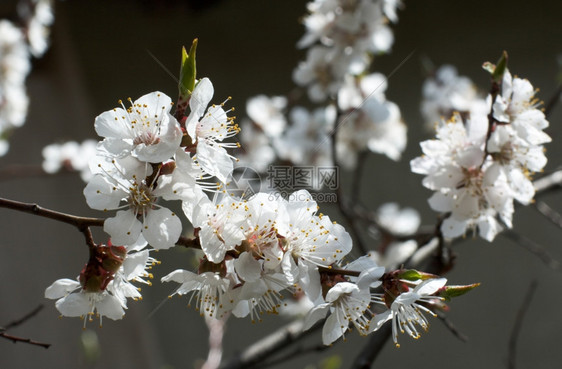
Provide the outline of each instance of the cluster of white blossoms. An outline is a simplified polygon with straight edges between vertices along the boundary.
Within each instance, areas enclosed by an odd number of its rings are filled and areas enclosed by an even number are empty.
[[[252,322],[261,321],[262,314],[279,314],[292,301],[286,301],[287,296],[299,297],[299,314],[306,313],[305,330],[330,314],[324,322],[322,337],[327,346],[342,337],[352,325],[362,335],[373,333],[387,321],[393,321],[396,341],[396,327],[405,325],[406,332],[416,339],[419,335],[415,325],[427,330],[427,320],[420,310],[433,315],[432,307],[425,307],[424,303],[440,302],[446,294],[445,279],[412,271],[400,270],[385,274],[385,268],[377,265],[370,256],[364,256],[344,266],[344,259],[352,249],[352,239],[342,226],[331,221],[328,216],[317,213],[318,206],[308,191],[302,190],[292,194],[288,200],[263,193],[259,193],[247,200],[235,199],[227,195],[213,201],[207,199],[199,203],[193,222],[205,257],[201,260],[197,273],[185,270],[177,270],[162,278],[163,282],[175,282],[181,284],[172,295],[189,295],[200,314],[209,317],[220,318],[230,313],[237,317],[250,317]],[[375,288],[382,288],[382,292],[371,292]],[[435,307],[440,310],[444,306],[436,303]]]
[[[437,127],[436,140],[430,140],[420,143],[424,155],[411,161],[412,171],[426,176],[423,181],[424,186],[437,192],[428,200],[433,210],[446,213],[440,229],[444,237],[451,238],[461,236],[469,230],[477,228],[481,237],[491,241],[504,226],[512,227],[513,199],[524,205],[531,203],[535,192],[531,179],[533,173],[541,171],[547,162],[542,145],[552,140],[543,130],[549,125],[543,113],[538,107],[538,100],[534,98],[535,90],[528,80],[513,77],[507,69],[495,84],[498,91],[487,99],[488,110],[464,117],[457,113],[450,120],[441,122]]]
[[[474,83],[467,76],[459,76],[455,67],[451,65],[443,65],[435,71],[433,75],[425,81],[422,87],[422,93],[421,112],[427,127],[433,130],[436,123],[444,119],[449,119],[455,112],[460,114],[464,117],[469,117],[472,115],[485,115],[489,113],[489,105],[484,98],[480,96]]]
[[[20,22],[16,24],[7,20],[0,20],[0,156],[5,155],[9,148],[8,139],[13,129],[23,126],[26,118],[29,101],[26,90],[25,81],[31,69],[30,59],[32,54],[35,57],[41,57],[48,47],[48,38],[49,28],[53,21],[52,5],[50,0],[35,0],[22,2],[18,6]]]
[[[261,95],[249,99],[246,108],[250,120],[246,120],[242,123],[244,127],[240,139],[243,152],[238,156],[240,160],[238,166],[249,166],[260,172],[265,172],[269,166],[277,159],[296,165],[331,166],[330,133],[333,129],[336,116],[336,110],[333,106],[321,107],[311,111],[301,106],[295,106],[289,112],[285,112],[287,101],[285,97],[279,96],[269,97]]]
[[[88,262],[82,270],[77,280],[67,279],[59,279],[46,289],[45,298],[56,299],[56,307],[62,316],[85,318],[84,327],[87,321],[92,321],[94,316],[98,316],[101,324],[103,316],[116,320],[122,318],[127,307],[127,298],[141,299],[140,289],[131,283],[138,282],[150,285],[152,276],[147,270],[158,262],[153,258],[149,256],[149,250],[141,250],[147,243],[143,243],[129,246],[114,246],[110,243],[106,245],[97,245],[90,249],[90,257]]]
[[[341,164],[348,169],[354,169],[357,164],[357,154],[368,149],[370,152],[382,154],[393,160],[399,160],[406,146],[407,138],[407,128],[401,118],[400,110],[395,103],[386,100],[385,93],[387,86],[386,77],[379,73],[356,77],[348,76],[338,94],[338,106],[341,113],[337,128],[338,137],[336,149]]]
[[[88,205],[94,209],[118,212],[104,221],[104,229],[110,236],[111,243],[118,246],[90,245],[90,261],[77,281],[59,280],[46,290],[46,297],[60,299],[56,306],[64,316],[81,316],[94,314],[119,320],[123,315],[127,297],[140,298],[138,291],[130,282],[149,275],[144,268],[155,262],[148,255],[147,243],[154,249],[168,249],[176,244],[182,233],[182,222],[178,216],[161,201],[181,200],[186,217],[191,220],[193,215],[192,210],[207,198],[204,191],[218,191],[223,185],[208,181],[215,176],[221,183],[232,170],[232,158],[224,149],[232,145],[221,142],[239,131],[221,104],[208,106],[213,94],[213,85],[205,78],[200,80],[191,95],[189,114],[183,117],[182,124],[169,112],[173,105],[171,99],[162,92],[153,92],[133,101],[129,99],[129,108],[121,102],[121,106],[105,112],[95,119],[95,130],[104,139],[95,146],[96,153],[89,162],[90,172],[84,192]],[[74,156],[81,149],[93,149],[87,141],[82,148],[73,143],[45,148],[45,171],[54,172],[67,163],[75,169],[84,163],[74,163]],[[108,262],[102,255],[111,255]]]
[[[287,199],[260,192],[247,199],[234,198],[224,190],[226,171],[232,168],[232,157],[226,151],[234,146],[222,140],[237,134],[238,128],[221,105],[207,106],[213,95],[212,83],[205,78],[199,80],[189,98],[189,114],[181,115],[179,121],[171,114],[172,100],[161,92],[154,92],[97,116],[95,123],[96,132],[104,138],[97,146],[97,154],[90,162],[92,174],[84,190],[87,203],[94,209],[118,212],[104,221],[104,229],[111,237],[108,245],[89,244],[90,258],[77,279],[59,279],[46,289],[45,297],[57,300],[56,307],[63,316],[80,316],[92,321],[95,316],[122,319],[129,299],[141,299],[140,291],[133,283],[150,283],[151,274],[146,270],[158,261],[149,256],[150,249],[168,249],[176,244],[182,234],[182,221],[162,200],[181,200],[182,209],[196,232],[191,245],[201,249],[204,255],[196,272],[178,269],[161,278],[162,282],[177,282],[179,286],[172,295],[188,295],[200,313],[208,318],[222,318],[226,313],[259,321],[264,313],[278,314],[291,296],[303,295],[308,303],[307,329],[328,314],[323,330],[323,343],[330,344],[342,336],[353,325],[363,336],[373,332],[390,319],[396,327],[406,324],[406,333],[417,338],[416,324],[426,329],[428,321],[415,304],[441,300],[444,289],[437,288],[420,290],[424,279],[438,278],[411,271],[389,272],[376,264],[371,256],[365,256],[346,265],[344,261],[352,249],[352,239],[343,227],[321,213],[311,194],[305,190],[295,192]],[[408,221],[407,232],[418,226]],[[371,293],[372,288],[382,288],[383,292]],[[218,178],[218,184],[207,181],[212,177]]]
[[[63,316],[98,318],[122,319],[129,299],[142,299],[134,282],[150,284],[151,273],[146,270],[158,262],[149,255],[152,250],[165,250],[177,245],[200,249],[203,254],[197,271],[178,269],[161,278],[161,282],[173,282],[180,284],[171,295],[187,295],[201,315],[209,319],[229,315],[261,322],[263,314],[279,314],[292,298],[302,297],[307,329],[325,317],[322,338],[327,345],[342,337],[351,326],[364,336],[376,331],[385,321],[392,321],[395,343],[398,329],[415,338],[419,336],[417,326],[426,329],[428,324],[425,314],[444,307],[440,300],[468,291],[475,286],[446,287],[444,278],[413,270],[393,269],[396,263],[403,261],[417,249],[414,241],[404,245],[388,245],[399,258],[372,253],[350,262],[346,259],[352,250],[352,238],[344,228],[319,211],[318,204],[307,190],[294,191],[287,199],[275,193],[257,192],[248,197],[237,197],[227,191],[228,179],[233,177],[233,163],[236,159],[229,151],[241,146],[228,140],[240,132],[225,104],[209,105],[215,91],[209,78],[195,79],[195,41],[189,54],[183,52],[177,105],[163,92],[153,92],[102,113],[95,119],[94,128],[102,140],[95,145],[90,142],[48,146],[44,151],[46,172],[55,172],[63,166],[77,169],[85,164],[74,159],[88,150],[96,150],[89,163],[90,172],[83,192],[89,207],[108,213],[102,228],[111,237],[107,245],[97,243],[85,231],[90,258],[76,280],[59,279],[46,289],[45,297],[57,300],[56,307]],[[254,121],[254,130],[262,133],[280,158],[301,164],[330,165],[329,131],[336,122],[336,107],[320,108],[311,113],[299,106],[291,110],[292,126],[285,120],[286,98],[261,96],[249,101],[247,110]],[[339,109],[349,114],[350,122],[340,121],[342,137],[346,125],[352,126],[358,136],[344,140],[358,150],[369,149],[397,159],[403,149],[405,129],[400,128],[398,107],[384,99],[385,78],[377,74],[350,79],[339,93]],[[419,216],[411,209],[400,210],[391,203],[379,212],[378,218],[386,232],[401,236],[413,233],[419,225]],[[184,221],[170,207],[170,201],[178,201],[194,237],[184,237]],[[385,266],[376,265],[376,257],[385,258]],[[255,155],[247,151],[246,160],[254,161]]]
[[[397,22],[396,8],[402,4],[395,0],[382,1],[364,0],[351,1],[329,0],[317,0],[307,4],[310,14],[304,18],[306,33],[297,45],[302,48],[309,48],[307,59],[294,70],[293,78],[296,84],[307,88],[309,98],[316,103],[323,104],[328,100],[327,105],[310,110],[299,105],[289,107],[287,98],[280,96],[269,97],[261,95],[249,99],[246,108],[250,120],[242,124],[252,133],[242,134],[241,141],[243,149],[240,165],[249,166],[262,173],[275,159],[297,165],[329,166],[333,164],[332,153],[333,136],[337,135],[336,145],[337,163],[352,171],[357,165],[358,152],[368,151],[384,155],[393,160],[399,160],[406,146],[407,128],[402,120],[400,110],[396,104],[386,99],[387,79],[380,73],[367,74],[373,55],[388,52],[393,42],[393,36],[387,21]],[[318,189],[322,184],[314,184],[313,188]]]
[[[89,166],[89,160],[97,154],[97,147],[98,141],[92,139],[88,139],[80,143],[71,140],[61,144],[56,143],[45,146],[42,151],[43,159],[42,168],[47,173],[53,174],[62,169],[79,172],[83,181],[88,182],[92,175]]]
[[[393,35],[387,24],[389,20],[393,22],[397,22],[396,9],[401,3],[396,0],[379,1],[375,0],[358,0],[354,1],[340,0],[315,0],[308,4],[309,15],[303,20],[307,32],[297,44],[302,48],[309,48],[306,61],[302,62],[294,71],[293,78],[298,85],[307,87],[309,96],[312,101],[319,102],[325,101],[327,97],[336,95],[343,84],[346,74],[358,75],[366,71],[372,55],[388,52],[393,44]]]

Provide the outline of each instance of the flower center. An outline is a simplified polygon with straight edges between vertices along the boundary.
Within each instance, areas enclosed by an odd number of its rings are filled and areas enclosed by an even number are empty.
[[[160,141],[160,139],[157,134],[154,133],[149,131],[144,131],[134,138],[133,143],[135,145],[145,144],[146,146],[158,144]]]
[[[128,200],[129,205],[136,215],[147,214],[148,210],[152,209],[152,207],[157,200],[156,196],[152,195],[151,188],[141,182],[139,185],[136,181],[130,189],[129,187],[130,192]]]

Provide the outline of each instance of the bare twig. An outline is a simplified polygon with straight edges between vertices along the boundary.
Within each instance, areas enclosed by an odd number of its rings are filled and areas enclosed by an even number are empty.
[[[9,323],[5,326],[0,328],[0,337],[10,340],[14,343],[20,342],[43,347],[47,349],[51,346],[51,344],[45,343],[40,342],[29,339],[16,336],[6,333],[8,329],[18,326],[24,323],[28,320],[35,316],[44,306],[40,305],[21,318],[16,320]]]
[[[353,206],[349,203],[347,198],[344,194],[343,189],[340,182],[336,189],[337,202],[340,212],[345,218],[350,227],[355,240],[355,244],[361,255],[365,255],[367,252],[366,248],[363,243],[361,236],[361,232],[357,223],[357,219],[353,215],[352,210]],[[331,144],[332,162],[335,167],[339,167],[339,162],[337,156],[337,147],[338,121],[342,117],[342,112],[338,107],[337,109],[336,125],[331,133]]]
[[[2,330],[4,331],[9,330],[9,329],[20,325],[30,319],[37,314],[43,309],[43,305],[39,305],[34,309],[30,312],[21,318],[11,322],[4,326]]]
[[[463,342],[467,342],[468,341],[468,337],[457,329],[455,325],[451,322],[443,312],[439,311],[437,313],[437,317],[442,321],[447,329],[456,337],[461,341]]]
[[[519,245],[523,247],[538,257],[550,268],[554,270],[560,271],[560,263],[551,256],[546,250],[543,246],[528,238],[512,230],[506,230],[499,234],[511,240]]]
[[[100,218],[80,217],[44,208],[34,203],[25,203],[17,201],[0,198],[0,207],[6,208],[31,214],[44,217],[66,223],[75,226],[81,231],[86,228],[92,226],[103,226],[104,220]]]
[[[286,361],[296,357],[296,356],[312,352],[322,352],[332,347],[333,346],[328,346],[321,344],[319,345],[314,345],[309,347],[299,346],[296,347],[292,350],[281,356],[271,360],[264,363],[260,363],[260,368],[271,367],[286,362]]]
[[[47,349],[52,345],[48,343],[44,343],[25,338],[23,338],[7,334],[7,333],[0,331],[0,337],[6,338],[6,339],[10,340],[15,343],[18,342],[26,343],[32,345],[39,346],[43,347]]]
[[[549,205],[542,201],[538,201],[534,204],[536,209],[552,223],[559,227],[560,228],[562,228],[562,215],[550,207]]]
[[[89,228],[93,226],[103,227],[105,219],[101,218],[82,217],[64,213],[48,209],[33,203],[25,203],[13,200],[2,198],[0,198],[0,208],[5,208],[23,212],[30,214],[44,217],[72,225],[85,235],[86,241],[89,247],[94,247],[95,243],[93,239],[92,234]],[[192,238],[181,236],[175,244],[182,246],[200,249],[200,242],[198,237]]]
[[[321,327],[323,322],[321,321],[307,331],[303,331],[304,324],[304,320],[300,319],[290,323],[253,344],[239,354],[235,356],[221,366],[221,369],[234,369],[249,368],[262,362],[276,352],[299,340],[315,331]]]
[[[375,361],[378,356],[382,351],[382,349],[390,337],[392,332],[392,324],[385,324],[377,331],[371,334],[371,336],[359,354],[356,358],[351,368],[354,369],[369,369]]]
[[[544,176],[532,182],[536,192],[535,198],[539,196],[554,190],[562,188],[562,170],[558,170],[554,172]]]
[[[508,347],[508,358],[507,369],[515,369],[515,361],[517,349],[517,343],[522,326],[523,320],[527,312],[538,284],[536,280],[533,280],[530,285],[519,309],[516,317],[514,322],[513,329],[510,336]]]
[[[362,178],[365,166],[366,160],[369,153],[366,149],[358,154],[357,163],[357,167],[353,174],[353,178],[351,188],[351,203],[354,204],[358,203],[361,190]]]

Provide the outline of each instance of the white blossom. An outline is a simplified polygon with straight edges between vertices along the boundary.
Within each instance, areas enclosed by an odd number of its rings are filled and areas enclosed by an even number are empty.
[[[216,272],[205,272],[200,274],[196,274],[185,270],[178,269],[162,278],[162,282],[175,282],[181,284],[172,295],[178,294],[179,295],[192,294],[190,301],[190,305],[193,298],[195,298],[196,308],[201,315],[218,319],[231,309],[233,301],[230,295],[231,283],[230,279],[222,277]]]
[[[506,70],[503,76],[501,94],[498,95],[493,103],[493,117],[500,122],[509,123],[521,138],[533,145],[540,145],[551,141],[551,139],[543,130],[548,127],[548,122],[545,117],[543,112],[538,109],[539,101],[534,97],[535,91],[533,87],[529,81],[525,79],[515,78],[511,76],[510,72]]]
[[[248,99],[246,106],[246,110],[249,117],[254,122],[264,131],[267,136],[272,137],[277,137],[283,132],[287,123],[283,111],[287,105],[287,98],[282,96],[268,97],[264,95],[259,95]]]
[[[433,129],[438,122],[443,119],[449,119],[456,112],[469,115],[482,114],[487,115],[489,112],[489,107],[484,98],[480,97],[474,83],[467,77],[463,76],[459,76],[455,67],[450,65],[443,65],[435,71],[435,75],[425,80],[422,89],[422,94],[421,111],[427,127]]]
[[[124,248],[109,246],[101,246],[96,249],[96,258],[90,260],[77,280],[65,279],[59,279],[46,289],[45,298],[56,299],[56,307],[62,316],[87,318],[84,322],[84,327],[87,321],[92,321],[94,316],[99,316],[101,327],[104,316],[114,320],[119,320],[124,316],[128,298],[141,299],[140,289],[133,285],[132,282],[139,282],[150,285],[150,281],[145,278],[152,278],[152,274],[146,271],[158,262],[149,255],[149,250],[137,251],[138,247]],[[105,269],[108,265],[112,266],[117,264],[117,270],[111,270]],[[107,255],[113,263],[103,264]],[[90,278],[93,282],[89,282]]]
[[[401,114],[397,105],[387,100],[384,93],[387,85],[386,78],[380,74],[372,74],[358,79],[348,76],[344,86],[339,92],[338,97],[339,108],[344,112],[338,123],[338,135],[337,148],[338,158],[345,167],[350,169],[356,166],[358,152],[368,149],[372,152],[383,154],[393,160],[399,160],[406,145],[406,133],[407,129],[401,118]]]
[[[104,229],[116,244],[131,244],[136,242],[141,234],[155,248],[160,249],[172,247],[179,238],[182,229],[181,222],[176,214],[170,210],[157,204],[159,198],[175,199],[173,186],[155,185],[155,179],[159,176],[154,176],[151,182],[147,182],[147,178],[153,173],[150,165],[129,156],[122,159],[109,159],[97,158],[93,161],[92,170],[96,172],[83,191],[88,205],[94,209],[106,211],[111,210],[118,210],[115,216],[105,220]],[[120,204],[125,201],[125,205]]]
[[[105,112],[97,116],[94,124],[97,134],[105,138],[100,145],[108,152],[119,157],[130,155],[140,160],[155,163],[163,162],[173,156],[180,144],[182,137],[182,132],[178,122],[170,113],[172,105],[171,98],[159,91],[144,95],[135,101],[129,100],[131,106],[127,108],[120,100],[121,106]]]
[[[95,140],[86,140],[81,143],[73,141],[69,141],[62,144],[51,144],[44,147],[42,151],[43,159],[42,168],[48,173],[55,173],[64,168],[80,172],[82,180],[88,182],[92,175],[89,166],[89,162],[93,157],[97,155],[97,146],[98,142]]]
[[[291,161],[295,165],[311,165],[321,167],[331,165],[331,141],[329,135],[334,123],[336,112],[334,106],[329,106],[325,108],[319,108],[311,112],[302,107],[296,107],[291,110],[290,117],[291,124],[281,136],[277,137],[273,140],[273,144],[280,158]],[[314,188],[318,188],[318,184],[314,184]]]
[[[251,168],[260,173],[265,172],[270,164],[276,159],[276,154],[271,144],[270,140],[261,129],[255,128],[253,124],[247,120],[242,123],[243,128],[239,136],[240,142],[240,153],[236,154],[238,161],[234,163],[236,167],[246,167]]]
[[[8,150],[9,146],[7,138],[11,130],[24,124],[27,115],[28,103],[28,98],[25,86],[25,80],[29,72],[31,67],[29,59],[29,54],[22,31],[9,21],[5,20],[0,20],[0,156],[5,155]]]
[[[426,303],[430,304],[435,301],[442,299],[432,295],[445,285],[447,280],[444,278],[427,279],[420,283],[410,291],[402,293],[394,299],[389,309],[382,313],[376,315],[370,328],[371,331],[376,331],[386,322],[392,320],[392,334],[395,345],[399,348],[398,339],[398,332],[406,333],[415,339],[419,338],[420,334],[416,326],[418,326],[427,332],[429,324],[423,313],[427,313],[433,316],[437,316],[432,311],[421,303]]]
[[[378,267],[374,267],[361,272],[355,283],[349,282],[339,282],[328,291],[325,298],[326,302],[318,305],[311,309],[305,321],[305,329],[309,328],[320,319],[324,317],[329,310],[330,314],[323,327],[322,336],[323,343],[327,345],[331,344],[345,334],[348,329],[349,324],[353,324],[360,334],[365,335],[368,333],[370,326],[370,304],[372,300],[370,288],[384,274],[384,268]]]
[[[227,177],[233,170],[233,157],[225,151],[228,148],[237,148],[239,144],[235,143],[222,142],[227,139],[237,134],[240,130],[238,126],[233,122],[234,118],[227,116],[228,112],[223,109],[224,104],[208,106],[214,94],[214,89],[211,81],[207,78],[203,78],[197,84],[190,98],[189,104],[191,111],[185,122],[187,132],[196,148],[196,153],[195,158],[205,172],[218,178],[222,183],[226,183]]]

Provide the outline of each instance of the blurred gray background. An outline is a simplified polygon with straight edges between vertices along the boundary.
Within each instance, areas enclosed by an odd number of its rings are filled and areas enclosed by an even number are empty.
[[[290,74],[305,53],[294,48],[304,29],[298,20],[305,14],[305,1],[224,0],[220,1],[87,1],[56,1],[52,46],[43,59],[35,61],[28,83],[30,109],[27,123],[13,135],[11,152],[0,160],[0,169],[13,164],[40,165],[42,147],[57,140],[96,138],[92,123],[96,115],[115,106],[118,100],[160,90],[175,98],[177,84],[148,53],[152,54],[175,75],[179,68],[180,50],[198,36],[198,75],[210,77],[215,87],[215,103],[231,95],[239,117],[243,116],[246,98],[261,93],[272,95],[288,93],[293,87]],[[53,302],[43,298],[44,291],[55,279],[76,277],[89,255],[81,234],[68,225],[0,208],[0,326],[18,318],[42,303],[46,307],[35,317],[9,333],[53,344],[48,350],[0,339],[0,368],[195,368],[207,354],[207,334],[204,322],[195,310],[186,308],[187,300],[176,298],[166,302],[149,317],[174,288],[158,283],[159,278],[177,268],[192,268],[188,251],[176,250],[154,254],[163,263],[154,270],[155,285],[143,288],[143,302],[130,302],[124,321],[104,320],[103,329],[89,323],[86,334],[99,340],[98,352],[84,351],[82,322],[77,319],[59,318]],[[510,71],[540,87],[539,98],[547,101],[556,89],[557,58],[560,54],[562,2],[556,1],[464,1],[429,0],[407,1],[394,28],[395,40],[392,54],[377,58],[373,69],[387,74],[415,49],[415,55],[389,80],[388,99],[397,103],[408,126],[408,148],[399,164],[376,155],[369,156],[362,196],[365,205],[374,208],[389,200],[420,210],[423,224],[434,224],[436,215],[426,204],[430,193],[421,187],[422,177],[409,172],[409,160],[420,154],[419,141],[430,137],[424,130],[419,110],[422,79],[421,57],[429,57],[435,64],[452,63],[486,92],[489,85],[488,76],[480,67],[485,60],[495,62],[503,50],[508,50]],[[451,284],[482,282],[481,288],[452,302],[449,318],[470,340],[465,343],[458,340],[437,320],[431,320],[431,330],[416,342],[402,335],[400,350],[388,343],[374,367],[404,368],[505,368],[508,342],[518,309],[532,279],[539,283],[521,331],[517,360],[519,368],[557,368],[562,360],[562,320],[559,313],[562,300],[562,274],[546,268],[538,258],[500,235],[493,244],[470,238],[454,247],[458,257],[454,270],[447,275]],[[79,215],[102,216],[86,206],[82,193],[84,185],[77,175],[62,175],[44,178],[4,179],[0,183],[0,196]],[[515,230],[540,243],[556,260],[562,260],[561,230],[548,223],[533,208],[517,209],[514,219]],[[253,325],[247,320],[230,319],[225,338],[225,353],[227,357],[285,323],[282,317],[267,316],[263,323]],[[277,366],[282,369],[319,365],[326,356],[340,355],[345,369],[366,341],[353,332],[322,354],[308,354]],[[558,168],[562,161],[560,146],[562,107],[558,107],[550,118],[551,126],[547,131],[555,141],[547,146],[549,161],[546,172]],[[554,208],[562,212],[561,193],[543,197]],[[13,2],[2,2],[0,15],[7,16],[13,9]],[[322,211],[342,221],[335,208],[323,207]],[[308,338],[308,344],[320,343],[319,334]],[[106,236],[97,231],[96,240],[101,242]]]

